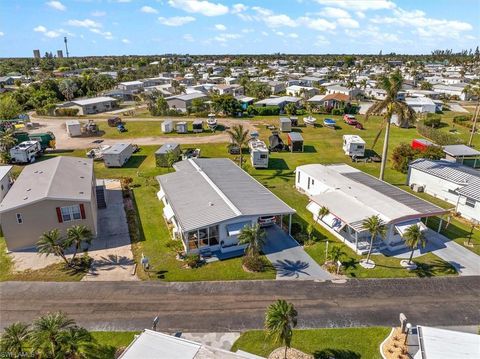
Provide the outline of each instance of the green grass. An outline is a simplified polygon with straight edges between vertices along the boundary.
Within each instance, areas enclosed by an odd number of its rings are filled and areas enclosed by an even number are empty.
[[[391,329],[384,327],[373,327],[371,328],[350,328],[328,329],[294,330],[291,346],[306,353],[313,355],[315,359],[326,359],[332,357],[339,359],[372,359],[381,358],[379,350],[379,346],[383,340],[387,337]],[[275,349],[281,345],[271,343],[271,341],[265,337],[265,332],[257,330],[244,332],[234,344],[231,350],[234,352],[239,349],[258,355],[266,357]]]
[[[93,331],[95,332],[90,332],[96,344],[93,348],[94,353],[89,353],[94,357],[100,359],[107,359],[116,358],[115,354],[117,351],[119,349],[127,347],[133,340],[135,335],[141,333],[132,331],[130,332],[125,331],[113,332]]]

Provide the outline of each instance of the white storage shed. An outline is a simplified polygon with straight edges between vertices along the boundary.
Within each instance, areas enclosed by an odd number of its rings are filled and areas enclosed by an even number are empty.
[[[71,137],[77,137],[82,135],[81,125],[79,121],[77,120],[70,120],[66,121],[66,128],[67,134]]]
[[[131,144],[120,143],[114,145],[108,149],[103,152],[103,156],[104,162],[106,167],[121,167],[129,160],[133,153],[134,149]]]

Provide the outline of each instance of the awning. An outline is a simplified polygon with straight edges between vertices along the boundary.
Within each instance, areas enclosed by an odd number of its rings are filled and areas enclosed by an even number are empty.
[[[415,225],[417,225],[420,229],[422,232],[428,229],[427,228],[420,220],[412,220],[414,221],[403,222],[395,225],[396,230],[397,230],[402,237],[407,229],[412,226]]]
[[[163,189],[159,189],[161,190],[157,192],[157,196],[160,201],[164,198],[162,197],[165,197],[165,191],[164,193]]]
[[[245,222],[241,222],[230,224],[226,226],[228,236],[235,236],[239,235],[242,229],[247,226],[249,227],[251,226],[251,222],[247,221]]]
[[[168,205],[164,207],[163,211],[165,218],[169,221],[174,217],[174,213],[170,206]]]

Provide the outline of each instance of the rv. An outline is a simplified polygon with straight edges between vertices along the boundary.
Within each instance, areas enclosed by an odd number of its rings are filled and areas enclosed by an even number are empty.
[[[119,143],[102,152],[104,162],[106,167],[121,167],[129,160],[132,155],[134,151],[134,147],[131,144]]]
[[[34,162],[36,158],[40,155],[42,151],[40,142],[36,141],[24,141],[10,149],[10,152],[9,152],[12,163],[30,163]]]
[[[365,154],[365,142],[360,136],[356,135],[343,135],[343,149],[345,153],[345,155],[347,155],[351,157],[363,157]]]
[[[269,151],[266,145],[263,141],[259,140],[253,140],[249,142],[250,155],[253,168],[268,168],[269,158]]]

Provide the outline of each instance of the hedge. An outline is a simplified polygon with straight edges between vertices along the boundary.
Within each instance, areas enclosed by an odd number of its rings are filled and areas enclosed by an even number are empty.
[[[58,116],[63,116],[72,117],[77,115],[79,111],[79,109],[75,108],[59,108],[55,110],[55,115]]]

